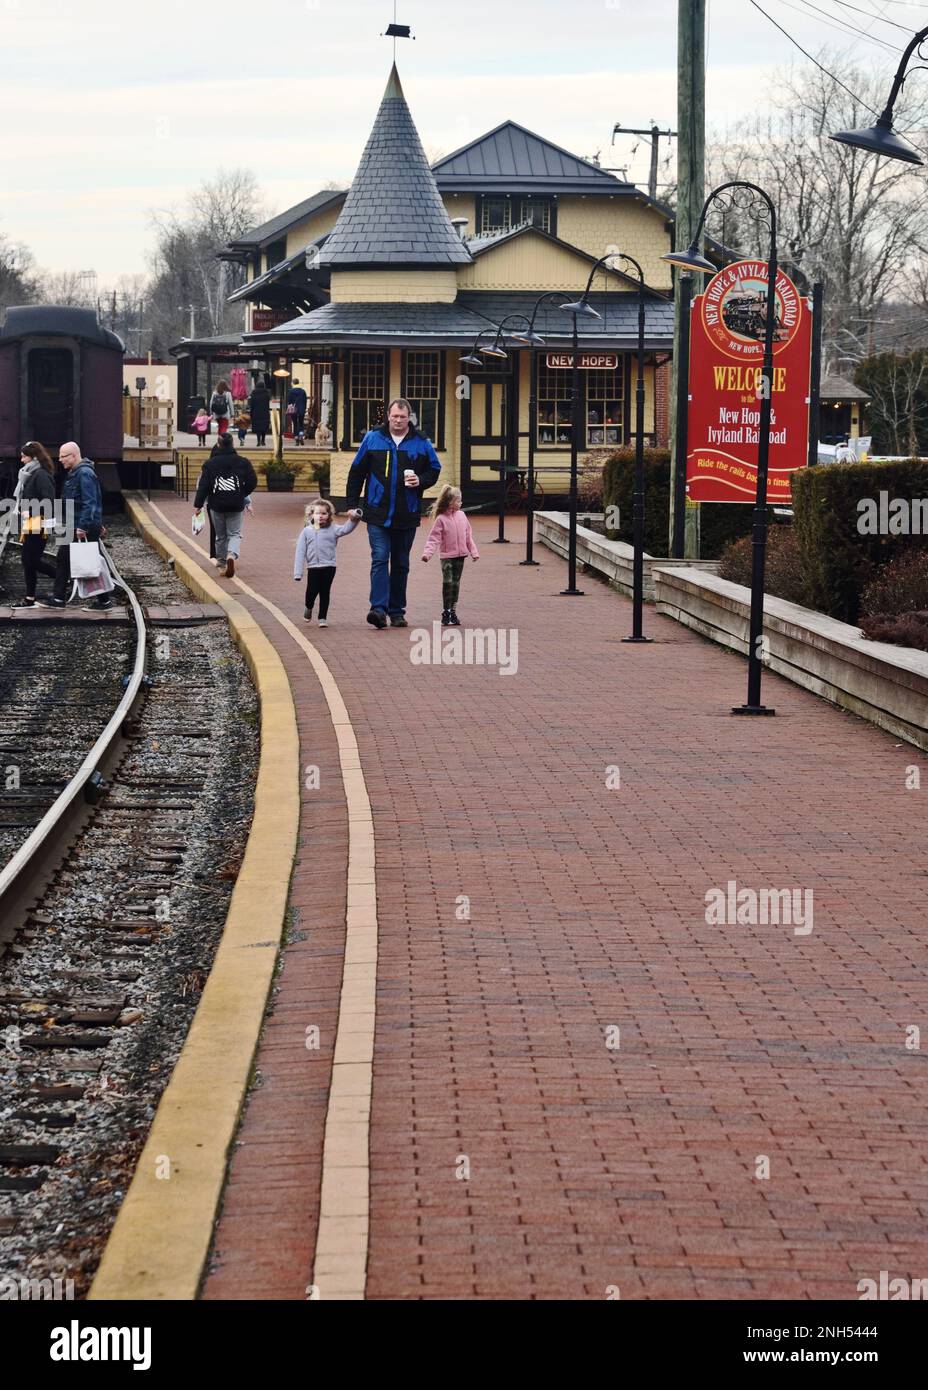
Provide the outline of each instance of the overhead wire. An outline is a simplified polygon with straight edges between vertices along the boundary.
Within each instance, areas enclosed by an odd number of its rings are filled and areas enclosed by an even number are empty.
[[[791,35],[788,30],[763,9],[757,0],[748,0],[752,5],[824,74],[830,78],[857,101],[865,109],[875,115],[880,115],[833,73],[826,68]]]

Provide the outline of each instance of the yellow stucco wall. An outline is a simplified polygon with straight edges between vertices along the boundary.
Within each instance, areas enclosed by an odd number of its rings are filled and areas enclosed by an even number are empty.
[[[421,302],[436,302],[452,303],[456,297],[458,285],[454,269],[443,270],[401,270],[332,271],[331,280],[331,302],[396,303]]]
[[[343,199],[329,208],[314,214],[287,231],[287,257],[294,255],[308,244],[332,230],[342,208]]]
[[[659,258],[672,248],[670,234],[665,228],[666,218],[661,212],[631,197],[565,197],[558,200],[557,237],[597,257],[603,256],[612,245],[635,257],[641,264],[647,283],[657,289],[669,289],[671,285],[670,265]]]

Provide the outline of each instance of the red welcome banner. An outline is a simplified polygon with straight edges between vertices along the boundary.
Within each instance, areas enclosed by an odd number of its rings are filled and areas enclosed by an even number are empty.
[[[746,260],[727,267],[715,275],[692,306],[688,393],[687,496],[693,502],[754,502],[756,491],[764,332],[766,319],[767,261]],[[803,299],[789,277],[780,271],[777,278],[768,486],[768,501],[787,506],[791,501],[791,474],[808,463],[812,322],[811,302]]]

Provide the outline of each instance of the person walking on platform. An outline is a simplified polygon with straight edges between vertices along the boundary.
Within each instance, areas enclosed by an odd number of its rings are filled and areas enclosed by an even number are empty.
[[[440,554],[443,586],[443,609],[441,619],[442,625],[461,625],[456,610],[462,572],[468,553],[475,561],[480,558],[469,521],[462,509],[462,495],[461,490],[445,483],[428,513],[435,520],[421,558],[426,563],[438,549]]]
[[[292,421],[294,437],[298,445],[303,445],[305,432],[305,417],[308,399],[305,389],[300,385],[299,381],[295,379],[288,395],[287,411]]]
[[[266,437],[270,429],[270,407],[271,393],[263,381],[254,386],[249,401],[249,410],[252,428],[256,435],[257,447],[262,448],[266,447]]]
[[[420,520],[420,495],[436,481],[442,468],[431,442],[410,423],[411,406],[405,398],[394,398],[388,408],[386,426],[367,432],[349,469],[347,492],[348,509],[357,508],[364,487],[362,514],[367,525],[372,558],[370,600],[367,622],[380,630],[386,627],[388,614],[392,627],[406,627],[405,610],[410,554]]]
[[[66,473],[62,494],[62,501],[65,507],[65,525],[70,526],[71,518],[68,513],[73,510],[74,535],[77,541],[97,541],[107,533],[102,523],[102,489],[92,461],[82,456],[78,445],[71,440],[59,448],[59,460]],[[49,602],[52,607],[62,608],[66,606],[68,586],[71,582],[70,561],[70,543],[58,545],[54,594]],[[98,609],[108,609],[113,607],[113,595],[107,592],[92,602],[91,607]]]
[[[209,514],[215,533],[215,557],[224,578],[234,577],[235,564],[240,554],[243,517],[246,499],[257,488],[257,477],[250,461],[235,451],[233,436],[225,431],[219,438],[217,446],[202,468],[193,505],[194,512],[198,512],[208,503]]]
[[[223,380],[219,380],[210,402],[210,411],[212,416],[217,422],[217,436],[228,431],[230,420],[232,419],[234,406],[232,396],[227,383]]]
[[[47,530],[53,525],[54,485],[54,468],[49,454],[39,442],[29,441],[21,449],[21,465],[14,494],[20,519],[20,529],[22,541],[21,560],[24,573],[25,595],[21,607],[35,607],[38,573],[54,579],[57,567],[50,561],[43,558],[47,540]]]
[[[303,619],[310,622],[315,601],[319,600],[319,627],[328,626],[327,618],[331,589],[336,573],[336,549],[338,541],[355,530],[362,516],[359,508],[349,514],[349,521],[341,525],[334,525],[335,508],[329,499],[321,499],[305,507],[306,525],[297,540],[294,564],[294,579],[301,582],[304,566],[307,572],[307,584]]]

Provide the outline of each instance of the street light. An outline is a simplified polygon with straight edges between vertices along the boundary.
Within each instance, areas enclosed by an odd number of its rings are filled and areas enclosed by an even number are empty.
[[[278,418],[278,431],[276,443],[275,456],[277,460],[283,462],[283,441],[286,416],[285,409],[284,394],[286,381],[290,376],[290,372],[285,363],[285,359],[280,359],[280,365],[273,372],[273,376],[278,379],[279,385]]]
[[[545,346],[546,340],[535,329],[537,314],[542,305],[553,300],[568,301],[569,297],[565,292],[556,291],[543,293],[536,301],[526,328],[523,332],[515,331],[510,334],[514,342],[530,347],[529,435],[528,456],[528,486],[526,516],[526,555],[519,565],[536,567],[540,564],[533,559],[534,523],[535,451],[538,426],[537,405],[537,383],[538,379],[536,348]]]
[[[633,511],[633,632],[622,640],[627,643],[646,643],[653,640],[643,635],[643,567],[645,506],[644,493],[644,342],[645,320],[645,282],[643,270],[637,260],[625,253],[619,258],[634,268],[638,277],[637,368],[636,395],[635,472]]]
[[[485,366],[484,358],[503,361],[508,360],[509,355],[503,346],[504,325],[513,317],[528,322],[522,314],[514,314],[506,317],[496,328],[493,343],[487,346],[480,345],[482,339],[493,334],[493,329],[486,329],[477,334],[470,352],[458,360],[465,365]],[[503,440],[500,464],[500,478],[498,498],[498,536],[494,539],[493,544],[509,544],[505,534],[505,514],[509,442],[509,420],[510,396],[503,385],[506,404],[503,422]]]
[[[743,181],[730,181],[714,189],[705,200],[691,244],[685,251],[665,253],[663,259],[685,270],[714,273],[716,269],[698,250],[708,210],[714,201],[729,190],[742,189],[761,198],[767,209],[770,226],[764,342],[761,373],[758,463],[753,528],[753,543],[747,703],[732,709],[734,715],[775,715],[775,709],[761,704],[761,681],[762,665],[760,654],[763,638],[765,559],[767,527],[767,496],[773,369],[773,340],[776,306],[777,252],[777,224],[775,207],[769,195],[755,184]],[[685,381],[677,389],[687,390]]]
[[[885,157],[920,166],[923,162],[921,155],[909,141],[893,130],[893,108],[905,80],[907,65],[913,53],[928,36],[928,26],[916,33],[904,51],[895,76],[885,108],[874,126],[868,128],[831,134],[830,139]],[[920,57],[927,56],[919,53]]]

